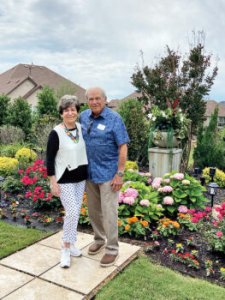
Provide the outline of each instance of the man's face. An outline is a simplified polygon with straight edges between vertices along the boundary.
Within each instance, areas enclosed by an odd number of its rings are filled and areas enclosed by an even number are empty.
[[[106,104],[106,99],[103,95],[101,91],[101,90],[97,89],[90,89],[88,92],[87,101],[88,99],[88,104],[94,115],[98,116],[102,111],[104,108]]]

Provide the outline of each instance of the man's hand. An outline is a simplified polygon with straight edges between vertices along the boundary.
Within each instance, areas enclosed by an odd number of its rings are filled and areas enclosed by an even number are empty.
[[[112,190],[115,192],[120,190],[123,184],[123,182],[122,177],[121,177],[116,174],[115,175],[111,182]]]

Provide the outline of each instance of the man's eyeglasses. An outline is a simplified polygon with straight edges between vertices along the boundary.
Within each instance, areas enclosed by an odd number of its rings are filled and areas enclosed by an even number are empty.
[[[87,132],[89,135],[94,121],[90,121],[90,122],[87,128]]]

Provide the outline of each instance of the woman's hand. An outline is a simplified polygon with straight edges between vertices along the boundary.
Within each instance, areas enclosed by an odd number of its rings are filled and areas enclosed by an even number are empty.
[[[56,180],[55,176],[51,176],[50,179],[50,187],[52,195],[59,197],[60,195],[60,187]]]

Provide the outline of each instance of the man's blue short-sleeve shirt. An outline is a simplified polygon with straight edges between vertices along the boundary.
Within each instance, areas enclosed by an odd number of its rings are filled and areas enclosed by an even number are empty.
[[[120,115],[117,113],[106,107],[105,107],[101,113],[97,118],[94,118],[90,109],[83,111],[80,116],[80,121],[82,129],[83,137],[85,141],[87,150],[88,162],[89,179],[95,183],[100,183],[108,181],[112,179],[117,171],[118,165],[119,146],[123,144],[127,144],[129,140],[128,134],[124,123]]]

